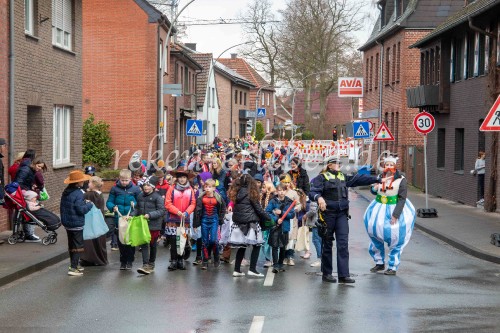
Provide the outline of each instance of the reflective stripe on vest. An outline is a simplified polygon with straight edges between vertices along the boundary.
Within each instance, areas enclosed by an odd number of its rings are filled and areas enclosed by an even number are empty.
[[[344,177],[343,173],[339,172],[337,176],[329,172],[324,172],[323,175],[327,181],[336,179],[337,178],[341,181],[345,181],[345,175]]]

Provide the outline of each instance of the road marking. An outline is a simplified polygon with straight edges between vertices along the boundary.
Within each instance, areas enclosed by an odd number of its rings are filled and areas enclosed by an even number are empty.
[[[268,268],[268,273],[267,271],[266,277],[264,282],[264,286],[272,286],[273,284],[274,279],[275,275],[272,271],[273,267],[272,266]]]
[[[249,332],[250,333],[260,333],[262,332],[265,316],[254,316],[253,319]]]

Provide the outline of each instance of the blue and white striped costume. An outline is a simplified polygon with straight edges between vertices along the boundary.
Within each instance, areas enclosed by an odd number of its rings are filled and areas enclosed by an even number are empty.
[[[402,175],[392,183],[392,188],[386,188],[386,192],[382,192],[381,185],[377,191],[377,200],[373,200],[368,207],[364,215],[364,224],[371,241],[369,248],[369,252],[377,265],[381,265],[385,264],[385,251],[384,242],[388,244],[389,250],[389,256],[388,269],[397,271],[400,261],[400,257],[403,250],[410,240],[416,218],[416,214],[415,209],[411,202],[406,198],[406,180]],[[401,200],[405,201],[400,215],[397,221],[394,225],[390,224],[391,218],[398,202],[402,206]],[[402,187],[400,191],[401,182],[404,182]],[[386,186],[391,182],[388,180]]]

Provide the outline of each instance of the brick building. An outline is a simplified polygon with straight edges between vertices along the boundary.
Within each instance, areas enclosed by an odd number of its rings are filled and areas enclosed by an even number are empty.
[[[83,114],[85,118],[92,112],[98,120],[103,120],[110,125],[111,139],[111,147],[117,151],[113,167],[121,168],[127,166],[134,152],[140,152],[143,159],[151,159],[166,155],[174,148],[173,135],[162,124],[174,123],[173,111],[169,107],[171,97],[162,94],[162,85],[168,82],[169,67],[173,69],[170,63],[169,56],[170,49],[166,42],[166,36],[171,24],[166,17],[145,0],[85,0],[83,4],[83,30],[84,34],[83,45]]]
[[[275,111],[276,107],[275,90],[269,84],[246,60],[237,57],[237,54],[231,54],[231,58],[223,58],[219,59],[219,62],[230,68],[250,81],[255,87],[251,88],[248,97],[248,103],[242,103],[248,106],[249,110],[255,111],[259,108],[266,108],[266,117],[256,119],[262,123],[266,133],[272,133],[275,123],[280,121],[279,119],[275,119],[276,113]],[[239,125],[242,129],[243,124],[248,121],[252,121],[256,118],[250,117],[244,117],[240,119]]]
[[[474,169],[476,159],[479,151],[486,151],[486,184],[485,209],[492,210],[500,206],[500,201],[497,194],[500,190],[496,176],[499,172],[498,161],[498,133],[480,132],[479,128],[500,92],[498,69],[500,65],[500,52],[498,48],[500,0],[477,0],[469,4],[440,25],[431,33],[414,44],[415,50],[420,52],[420,72],[419,83],[408,90],[408,94],[413,97],[409,102],[410,106],[420,110],[424,109],[433,113],[436,123],[435,129],[429,134],[428,147],[428,163],[429,193],[442,197],[474,206],[479,199],[477,178],[470,174],[470,170]]]
[[[420,78],[419,62],[420,56],[418,50],[408,48],[427,34],[450,15],[462,8],[464,2],[449,0],[380,0],[376,3],[380,13],[369,39],[359,50],[363,52],[364,94],[363,102],[365,113],[376,117],[369,119],[375,123],[375,130],[379,129],[380,119],[386,122],[396,141],[381,143],[381,151],[388,150],[399,157],[399,166],[406,175],[409,183],[421,188],[424,186],[422,149],[423,143],[422,136],[413,129],[413,120],[418,110],[407,107],[406,88],[418,85]]]
[[[197,79],[203,68],[191,55],[191,51],[180,45],[176,44],[171,49],[170,55],[169,82],[176,84],[181,84],[182,90],[182,96],[171,96],[169,99],[168,110],[169,110],[167,118],[171,120],[166,123],[167,129],[167,141],[172,149],[168,152],[177,151],[182,154],[188,150],[191,144],[195,140],[193,136],[186,136],[187,119],[196,119],[197,113],[196,85]],[[170,158],[167,160],[171,161],[174,159]]]
[[[9,80],[9,76],[10,72],[9,67],[9,57],[8,57],[10,48],[9,43],[10,43],[9,32],[9,0],[0,0],[0,22],[5,22],[2,29],[0,29],[0,72],[5,74],[0,76],[0,137],[9,141]],[[0,232],[9,228],[7,213],[5,209],[0,209]],[[9,164],[9,157],[6,151],[4,153],[3,162],[5,167],[8,168]],[[6,171],[4,182],[8,182],[8,176]]]
[[[48,171],[44,173],[46,187],[52,198],[44,204],[48,209],[57,210],[59,205],[59,198],[65,186],[62,181],[74,167],[81,168],[82,90],[81,86],[82,74],[82,0],[64,0],[59,2],[59,6],[53,8],[51,0],[28,1],[15,1],[14,14],[14,35],[10,37],[8,28],[9,16],[8,1],[0,1],[0,17],[3,27],[0,31],[0,68],[5,69],[0,80],[0,135],[7,137],[8,125],[8,100],[5,95],[8,90],[8,75],[13,75],[15,89],[13,93],[14,109],[14,145],[9,147],[10,153],[14,155],[29,148],[35,149],[38,159],[44,160],[48,167]],[[10,73],[6,66],[9,37],[14,39],[14,72]],[[3,210],[0,214],[0,231],[8,229],[10,225]],[[4,160],[4,164],[9,165],[11,161]]]
[[[244,137],[247,129],[247,120],[251,118],[255,115],[255,110],[251,110],[249,107],[250,100],[248,98],[251,89],[255,87],[250,81],[235,71],[219,62],[215,62],[215,76],[217,87],[219,106],[219,134],[221,138],[233,138],[237,136]]]

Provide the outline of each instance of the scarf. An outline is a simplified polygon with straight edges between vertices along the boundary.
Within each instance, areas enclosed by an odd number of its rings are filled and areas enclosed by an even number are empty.
[[[182,185],[177,182],[175,185],[175,189],[179,191],[183,191],[191,187],[189,180],[185,185]]]

